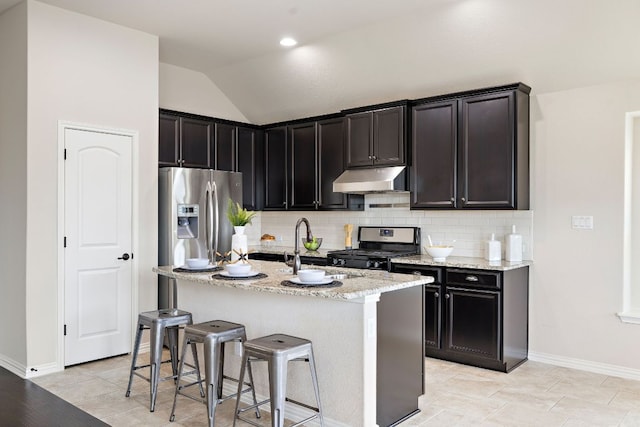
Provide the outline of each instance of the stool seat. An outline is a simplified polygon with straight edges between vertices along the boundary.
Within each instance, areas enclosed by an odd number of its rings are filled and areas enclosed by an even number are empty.
[[[154,412],[159,381],[177,378],[178,364],[178,327],[192,324],[192,313],[174,308],[172,309],[163,309],[139,313],[137,329],[132,357],[130,373],[126,396],[130,396],[131,388],[134,374],[150,383],[150,412]],[[145,329],[150,330],[150,357],[148,365],[136,365],[142,334]],[[162,361],[162,348],[165,335],[168,339],[171,358],[172,376],[160,378],[160,365],[168,361]],[[135,371],[146,367],[150,367],[150,373],[148,378]],[[195,345],[192,349],[195,357]]]
[[[236,400],[234,427],[238,419],[254,425],[260,425],[239,415],[243,412],[263,404],[270,402],[272,427],[284,427],[284,418],[285,401],[313,410],[315,414],[291,426],[301,425],[313,419],[318,418],[322,427],[323,421],[315,363],[313,353],[312,342],[306,339],[278,333],[246,341],[243,347],[243,360],[240,377],[240,381],[243,381],[245,368],[250,366],[250,362],[260,360],[267,361],[268,365],[270,398],[266,400],[251,406],[240,408],[240,400]],[[304,361],[309,363],[312,382],[315,394],[317,408],[286,397],[287,371],[287,365],[289,361]]]
[[[246,338],[245,326],[239,324],[222,320],[214,320],[184,327],[184,333],[183,354],[178,371],[172,411],[169,421],[174,421],[178,394],[194,399],[193,397],[181,391],[185,388],[198,384],[202,388],[201,383],[205,383],[207,411],[209,427],[214,427],[215,413],[217,404],[235,396],[238,400],[242,393],[251,391],[254,404],[256,401],[252,373],[249,369],[249,383],[239,382],[238,394],[222,397],[223,379],[238,380],[224,375],[224,362],[225,344],[232,341],[245,342]],[[197,343],[204,343],[205,377],[203,381],[200,377],[199,368],[197,362],[195,366],[198,376],[196,383],[181,384],[186,350],[189,345],[193,346]],[[256,406],[256,417],[260,418],[260,411]],[[242,391],[243,384],[250,387]]]

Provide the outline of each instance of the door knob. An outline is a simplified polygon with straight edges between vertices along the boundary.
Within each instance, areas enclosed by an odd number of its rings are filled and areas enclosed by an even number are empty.
[[[125,260],[125,261],[129,259],[130,257],[128,253],[124,253],[122,256],[117,258],[117,259],[121,260]]]

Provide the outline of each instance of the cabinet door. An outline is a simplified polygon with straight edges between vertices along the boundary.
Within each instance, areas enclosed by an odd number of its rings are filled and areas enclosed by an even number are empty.
[[[515,160],[514,156],[515,138],[515,97],[513,91],[463,98],[460,102],[460,116],[459,163],[460,167],[458,196],[462,207],[473,208],[515,208],[514,199]]]
[[[159,119],[159,167],[169,166],[176,167],[180,166],[179,119],[177,116],[165,114],[160,114]]]
[[[243,204],[245,209],[252,210],[262,210],[264,202],[264,146],[262,140],[262,135],[260,131],[254,129],[242,127],[237,127],[237,171],[242,172],[243,198]]]
[[[364,166],[368,166],[372,165],[373,118],[373,114],[370,112],[351,114],[346,117],[347,125],[347,167]]]
[[[402,165],[405,161],[405,151],[404,106],[399,106],[373,112],[374,127],[372,156],[374,165]]]
[[[446,307],[446,327],[445,350],[452,352],[498,360],[501,356],[500,351],[500,292],[488,291],[451,287],[446,287],[445,291]]]
[[[210,160],[211,148],[212,122],[202,120],[187,118],[181,118],[181,150],[182,166],[186,167],[205,168],[209,168],[213,165]]]
[[[411,189],[411,208],[446,208],[450,209],[456,207],[457,139],[457,100],[444,102],[432,103],[417,106],[412,109],[412,146]]]
[[[442,307],[441,303],[442,297],[442,292],[441,285],[435,284],[425,285],[425,336],[425,351],[428,349],[433,349],[440,350],[442,345],[441,343],[442,319]]]
[[[343,193],[333,192],[333,181],[339,177],[345,169],[344,118],[337,118],[318,122],[318,140],[319,174],[318,178],[319,182],[319,200],[321,209],[346,209],[348,206],[347,202],[348,196]]]
[[[222,123],[216,123],[215,126],[215,170],[236,171],[235,156],[236,134],[236,126]]]
[[[289,209],[316,209],[317,201],[317,165],[316,132],[316,122],[312,122],[289,126],[289,144],[291,155],[290,183],[291,195],[289,199],[290,203]]]
[[[287,210],[287,130],[286,126],[282,126],[265,130],[265,210]]]

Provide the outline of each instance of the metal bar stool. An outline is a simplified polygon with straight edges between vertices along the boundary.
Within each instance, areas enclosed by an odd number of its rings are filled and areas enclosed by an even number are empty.
[[[313,410],[315,414],[289,427],[299,426],[313,419],[318,418],[321,426],[323,426],[323,420],[315,365],[311,341],[305,339],[282,334],[274,334],[268,336],[246,341],[244,347],[242,366],[239,380],[242,382],[244,378],[245,367],[250,366],[250,362],[261,360],[268,363],[270,398],[254,405],[242,408],[238,407],[241,400],[237,399],[234,420],[234,427],[238,419],[259,427],[260,425],[248,419],[240,417],[241,413],[269,402],[271,407],[272,427],[284,427],[284,409],[285,401]],[[287,369],[288,361],[305,361],[309,363],[312,381],[316,398],[317,408],[286,397]]]
[[[178,369],[178,335],[179,325],[192,325],[192,315],[188,312],[176,309],[163,309],[159,310],[140,313],[138,317],[138,327],[135,339],[128,385],[126,393],[126,397],[130,396],[133,378],[134,374],[150,383],[150,412],[154,412],[158,385],[160,381],[177,378]],[[139,348],[143,332],[146,328],[150,330],[150,359],[149,364],[136,366]],[[169,361],[162,361],[163,340],[166,333],[168,338],[173,376],[160,378],[160,365]],[[150,374],[148,378],[136,371],[150,366]],[[194,343],[192,350],[197,366],[197,354]]]
[[[224,375],[224,366],[225,344],[232,341],[238,341],[242,343],[246,341],[245,327],[239,324],[221,320],[215,320],[185,327],[182,356],[180,361],[170,421],[174,422],[177,399],[179,394],[192,399],[201,401],[207,405],[208,423],[210,427],[214,426],[216,408],[218,404],[234,397],[239,400],[241,394],[251,391],[253,402],[257,404],[253,383],[253,375],[249,366],[249,383],[244,383],[231,377]],[[181,385],[184,376],[183,367],[185,363],[186,348],[189,344],[193,346],[197,343],[203,343],[204,347],[205,367],[205,377],[203,381],[200,377],[197,363],[198,376],[197,381]],[[198,384],[202,387],[202,382],[206,383],[206,399],[202,400],[181,391],[186,388]],[[226,379],[239,382],[238,393],[222,397],[223,380]],[[260,412],[256,405],[256,418],[260,418]],[[243,385],[249,386],[249,388],[242,390]]]

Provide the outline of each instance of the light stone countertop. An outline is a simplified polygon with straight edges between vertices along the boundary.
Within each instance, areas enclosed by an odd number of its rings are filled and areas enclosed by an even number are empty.
[[[189,281],[206,285],[229,287],[261,292],[265,292],[289,295],[294,295],[343,300],[350,300],[411,287],[418,286],[433,282],[433,278],[425,276],[416,276],[407,274],[389,273],[385,271],[373,270],[349,269],[330,267],[320,267],[330,274],[343,274],[347,277],[339,280],[344,284],[339,287],[324,288],[320,287],[292,287],[281,285],[282,281],[294,278],[291,268],[284,267],[282,263],[277,262],[250,260],[255,270],[267,274],[267,278],[258,279],[232,280],[211,277],[216,273],[174,272],[172,266],[153,267],[153,271],[161,275],[180,280]]]
[[[415,255],[411,256],[401,257],[390,259],[393,264],[407,264],[442,267],[449,267],[471,269],[476,269],[500,271],[506,271],[526,267],[533,265],[532,261],[510,262],[504,260],[498,261],[488,261],[482,258],[468,257],[455,257],[451,256],[446,258],[445,262],[436,262],[428,255]]]
[[[285,251],[290,255],[294,254],[294,246],[281,246],[269,243],[263,243],[256,245],[249,245],[249,250],[251,251],[268,254],[272,254],[283,255]],[[322,258],[326,258],[329,251],[336,250],[334,249],[326,249],[322,247],[315,251],[309,251],[301,245],[299,249],[300,251],[300,256],[304,256]],[[248,258],[251,258],[250,254]]]

